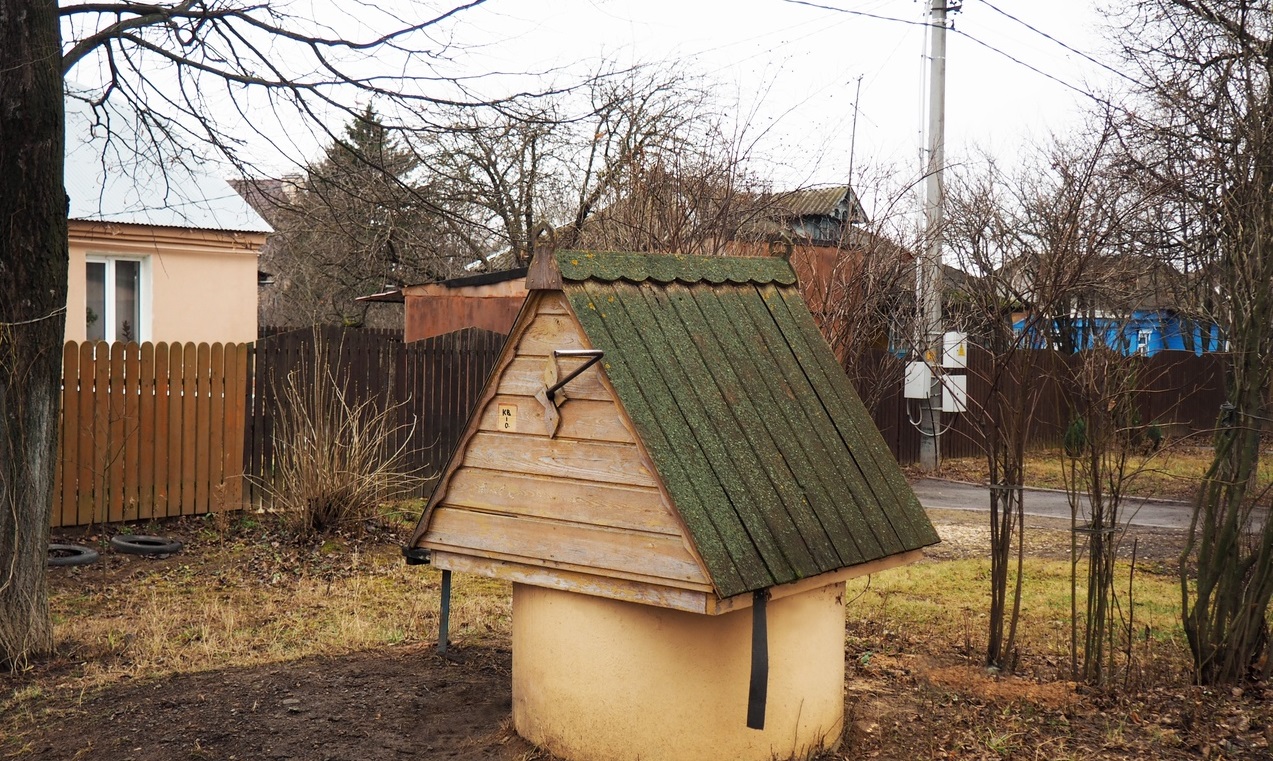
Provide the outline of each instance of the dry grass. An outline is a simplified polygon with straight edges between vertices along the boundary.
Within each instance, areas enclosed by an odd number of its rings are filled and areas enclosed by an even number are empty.
[[[988,562],[981,558],[982,536],[962,542],[951,540],[952,560],[929,560],[851,582],[846,590],[848,730],[845,748],[820,758],[1194,758],[1217,737],[1240,736],[1233,753],[1212,758],[1255,758],[1267,745],[1253,746],[1273,719],[1257,700],[1200,692],[1187,686],[1187,655],[1180,629],[1176,578],[1137,568],[1131,669],[1119,654],[1114,678],[1132,690],[1093,693],[1068,681],[1069,566],[1043,546],[1044,557],[1028,557],[1017,679],[983,669]],[[212,520],[186,531],[188,552],[163,561],[116,557],[113,566],[53,572],[53,600],[60,657],[0,692],[0,737],[16,728],[62,723],[129,682],[172,674],[265,666],[291,673],[281,664],[318,656],[406,653],[436,640],[440,573],[429,567],[406,567],[398,551],[404,528],[302,542],[241,516],[220,529]],[[459,650],[478,645],[507,649],[512,627],[509,585],[458,573],[454,578],[451,635]],[[1120,586],[1125,590],[1128,568],[1119,566]],[[528,750],[520,758],[547,757]],[[506,672],[488,677],[503,683]],[[944,537],[952,527],[939,521]]]
[[[183,555],[158,564],[133,559],[123,572],[100,580],[89,567],[75,584],[55,585],[51,601],[59,652],[65,660],[76,662],[69,677],[78,687],[89,688],[122,678],[258,665],[321,655],[335,655],[387,646],[435,641],[441,572],[429,567],[406,567],[395,545],[353,546],[331,539],[299,550],[274,541],[261,546],[244,539],[202,549],[198,565],[182,564]],[[510,634],[511,590],[507,584],[468,575],[454,577],[450,639],[459,645],[506,641]]]
[[[190,543],[198,562],[182,563],[183,555],[157,564],[133,559],[109,577],[98,578],[90,568],[70,584],[55,584],[52,599],[59,649],[65,659],[76,663],[69,676],[77,686],[87,688],[128,677],[257,665],[399,645],[426,643],[436,640],[440,573],[429,567],[406,567],[394,545],[333,539],[302,547],[243,537],[221,543],[210,533]],[[921,641],[935,641],[951,647],[979,650],[984,639],[988,562],[979,558],[926,562],[851,582],[847,599],[849,630],[860,647],[905,649]],[[1027,560],[1021,650],[1051,662],[1067,655],[1070,571],[1066,562],[1033,558]],[[450,639],[458,645],[508,643],[511,623],[511,589],[506,583],[459,573],[454,577]],[[1136,582],[1136,628],[1143,641],[1147,626],[1155,656],[1185,662],[1178,615],[1179,597],[1174,578],[1140,573]]]
[[[1181,444],[1167,447],[1153,454],[1134,454],[1129,461],[1128,473],[1136,475],[1127,483],[1128,495],[1168,499],[1191,500],[1202,477],[1211,463],[1212,449]],[[1028,486],[1045,488],[1064,489],[1067,463],[1060,450],[1046,450],[1028,454],[1025,466],[1025,479]],[[987,481],[987,471],[984,459],[979,457],[945,460],[938,475],[948,478],[979,483]],[[1273,458],[1266,457],[1262,461],[1258,484],[1263,487],[1273,486]]]
[[[277,392],[282,404],[276,419],[275,467],[270,478],[261,481],[275,508],[290,516],[301,533],[356,526],[374,516],[381,504],[412,492],[422,479],[405,465],[404,448],[408,437],[396,422],[400,405],[379,406],[378,400],[370,398],[359,401],[351,399],[329,363],[328,347],[321,340],[315,343],[313,368],[307,374],[295,369],[287,375]],[[396,450],[388,443],[396,439],[402,442]]]
[[[937,647],[955,649],[970,655],[984,652],[987,626],[989,562],[981,559],[961,559],[936,562],[927,561],[849,583],[846,609],[850,634],[850,652],[872,648],[898,652]],[[1018,643],[1022,658],[1022,670],[1041,679],[1065,679],[1069,656],[1070,568],[1067,561],[1026,558],[1021,624]],[[1135,580],[1133,658],[1139,672],[1149,669],[1162,676],[1164,668],[1175,677],[1182,677],[1188,664],[1188,652],[1180,622],[1178,585],[1175,576],[1151,575],[1139,568]],[[1121,594],[1125,595],[1129,566],[1118,564]],[[1119,649],[1126,648],[1126,628],[1122,628]],[[1079,597],[1084,600],[1086,589],[1080,576]],[[1125,659],[1119,656],[1118,666],[1125,667]],[[1126,612],[1125,596],[1118,601]]]
[[[1197,702],[1187,687],[1187,655],[1180,628],[1176,579],[1137,568],[1131,664],[1119,649],[1113,676],[1126,698],[1085,690],[1069,681],[1069,563],[1047,557],[1028,557],[1016,679],[990,673],[983,666],[988,562],[980,557],[981,540],[973,536],[950,560],[930,560],[850,582],[846,590],[848,730],[845,749],[821,755],[827,760],[879,756],[883,758],[1183,758],[1177,751],[1214,722],[1214,711],[1248,711],[1245,703],[1208,708],[1188,723],[1176,716]],[[116,557],[113,566],[55,572],[52,597],[60,657],[0,693],[0,733],[75,719],[99,696],[138,680],[160,680],[164,675],[262,667],[285,671],[313,656],[406,652],[436,640],[440,573],[430,567],[406,567],[398,551],[404,528],[299,542],[278,529],[241,517],[220,530],[211,519],[186,532],[188,552],[163,561]],[[511,625],[510,585],[457,573],[453,587],[451,637],[459,652],[508,647]],[[1260,716],[1248,720],[1244,743],[1273,723]],[[1137,711],[1147,719],[1124,727],[1119,717]],[[1164,734],[1155,740],[1161,721],[1173,722]],[[1128,570],[1123,564],[1118,571],[1124,589]],[[544,757],[528,750],[521,758]]]

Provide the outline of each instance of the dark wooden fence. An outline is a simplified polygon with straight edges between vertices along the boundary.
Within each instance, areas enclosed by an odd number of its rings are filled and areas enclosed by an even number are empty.
[[[1194,355],[1188,352],[1161,352],[1151,357],[1133,359],[1140,386],[1136,400],[1142,425],[1157,424],[1168,434],[1177,436],[1208,430],[1214,426],[1224,395],[1224,383],[1230,360],[1225,354]],[[918,402],[902,398],[903,361],[881,351],[871,358],[870,385],[859,389],[891,451],[903,465],[918,462],[920,435],[910,419],[918,420]],[[1032,378],[1041,385],[1027,442],[1032,451],[1059,448],[1073,412],[1065,380],[1080,359],[1042,350],[1025,359]],[[981,457],[983,438],[974,413],[954,414],[945,414],[946,430],[942,440],[942,458]],[[970,347],[968,374],[969,407],[983,408],[990,394],[992,363],[989,353],[977,347]]]
[[[408,466],[426,476],[438,473],[453,450],[505,339],[504,335],[474,328],[406,345],[397,332],[325,328],[271,332],[253,345],[67,344],[64,360],[63,406],[53,523],[57,526],[191,514],[260,503],[274,466],[275,422],[281,411],[279,397],[290,374],[303,389],[328,372],[351,405],[372,399],[377,409],[394,409],[397,428],[385,446],[403,450]],[[1226,355],[1165,352],[1136,361],[1141,387],[1138,397],[1141,422],[1159,424],[1173,436],[1211,429],[1224,399],[1224,381],[1230,360]],[[919,433],[909,419],[918,415],[916,403],[902,398],[903,362],[883,352],[872,357],[873,367],[861,391],[890,449],[904,465],[918,460]],[[1071,416],[1064,380],[1076,358],[1041,352],[1030,357],[1032,374],[1042,385],[1028,442],[1033,450],[1058,448]],[[943,458],[980,456],[982,436],[972,414],[948,415]],[[969,405],[982,406],[989,394],[991,361],[987,353],[973,347],[969,355]]]
[[[289,376],[294,376],[297,388],[306,389],[326,376],[340,389],[347,404],[354,406],[370,400],[378,410],[394,409],[393,431],[385,446],[392,451],[402,450],[405,466],[426,477],[439,472],[454,448],[506,336],[475,328],[404,344],[400,332],[314,328],[289,331],[271,331],[258,341],[248,360],[248,409],[245,430],[244,470],[248,477],[248,499],[257,504],[265,497],[275,461],[277,416],[281,415]]]

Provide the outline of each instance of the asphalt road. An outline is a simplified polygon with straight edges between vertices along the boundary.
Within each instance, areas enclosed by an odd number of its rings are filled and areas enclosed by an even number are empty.
[[[989,490],[988,486],[935,479],[920,479],[911,485],[924,508],[987,512],[989,508]],[[1126,498],[1121,509],[1123,516],[1130,516],[1130,521],[1122,520],[1130,525],[1151,528],[1188,529],[1192,506],[1182,502],[1153,500],[1137,498]],[[1070,508],[1066,493],[1059,491],[1026,488],[1024,499],[1025,515],[1069,520]]]

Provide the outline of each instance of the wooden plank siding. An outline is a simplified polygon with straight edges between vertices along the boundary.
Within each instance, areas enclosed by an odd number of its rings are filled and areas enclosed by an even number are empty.
[[[458,567],[476,562],[551,581],[573,584],[584,578],[604,594],[627,599],[640,590],[658,589],[660,595],[676,597],[676,590],[707,594],[713,590],[627,421],[603,379],[599,364],[566,385],[567,401],[559,403],[560,424],[551,437],[544,425],[544,407],[533,395],[545,387],[545,374],[554,349],[589,348],[560,294],[539,294],[530,305],[535,311],[513,339],[512,354],[478,405],[474,430],[457,453],[421,542]],[[500,424],[500,406],[515,407],[516,425],[512,431]],[[557,360],[559,378],[574,369],[583,360],[562,358]],[[689,605],[703,606],[702,598],[694,595]]]
[[[52,527],[66,527],[116,521],[147,520],[181,514],[197,514],[240,507],[240,500],[214,500],[213,495],[241,493],[242,460],[223,457],[226,442],[241,442],[244,434],[242,403],[246,381],[241,364],[224,360],[245,354],[245,346],[158,344],[68,342],[64,347],[62,412],[59,433],[60,448]],[[241,447],[235,446],[232,453],[241,454]]]

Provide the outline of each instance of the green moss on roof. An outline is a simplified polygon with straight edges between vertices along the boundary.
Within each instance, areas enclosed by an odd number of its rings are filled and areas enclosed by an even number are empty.
[[[935,544],[937,535],[797,292],[789,265],[780,259],[670,256],[564,252],[557,254],[567,296],[593,346],[606,352],[603,367],[644,443],[721,596],[733,596]]]
[[[691,283],[713,283],[795,284],[797,278],[788,263],[782,259],[767,257],[702,257],[667,254],[620,254],[605,252],[563,251],[557,253],[557,262],[564,281],[582,281],[592,279],[609,282],[622,280],[633,283],[641,283],[648,280],[663,284],[674,282]]]

